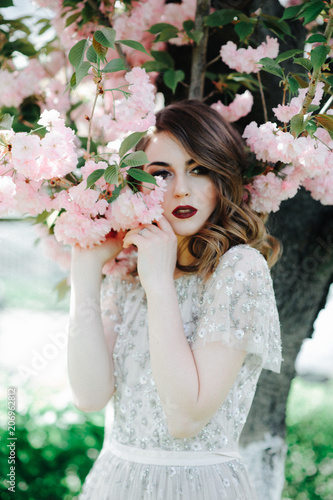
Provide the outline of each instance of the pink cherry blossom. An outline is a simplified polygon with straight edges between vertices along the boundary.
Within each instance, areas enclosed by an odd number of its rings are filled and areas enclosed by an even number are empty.
[[[322,176],[320,175],[312,179],[308,178],[303,181],[303,185],[307,190],[311,192],[311,196],[316,200],[318,200],[324,205],[333,205],[333,168]]]
[[[116,259],[112,259],[103,266],[102,273],[106,275],[113,274],[113,275],[124,276],[128,275],[136,269],[137,263],[137,250],[135,246],[131,245],[129,248],[122,250]]]
[[[73,246],[78,245],[84,248],[91,248],[96,245],[106,240],[106,235],[111,231],[111,225],[110,221],[104,218],[91,218],[90,215],[85,215],[73,211],[68,211],[62,213],[56,220],[54,228],[54,234],[58,242]]]
[[[231,41],[221,47],[220,54],[223,62],[233,69],[239,72],[252,73],[258,73],[263,65],[258,64],[259,60],[265,57],[268,57],[273,59],[277,57],[279,50],[279,45],[277,39],[267,36],[265,41],[255,49],[251,47],[238,49],[235,43]]]
[[[221,101],[219,101],[211,105],[212,108],[219,112],[221,116],[230,122],[236,121],[240,118],[245,116],[251,111],[253,104],[253,96],[249,90],[247,90],[242,94],[236,94],[234,101],[227,106],[223,105]]]
[[[15,198],[16,190],[16,186],[14,182],[10,176],[0,176],[0,213],[2,216],[10,213],[16,208],[17,202]]]
[[[15,197],[17,202],[17,211],[21,214],[26,215],[35,216],[41,213],[45,210],[50,211],[52,210],[52,201],[49,194],[48,194],[46,185],[43,185],[42,181],[27,180],[22,176],[17,176],[16,181],[17,192]]]
[[[128,188],[111,204],[106,215],[112,223],[112,228],[116,231],[131,229],[143,224],[148,224],[155,220],[159,220],[162,215],[163,210],[160,204],[163,198],[163,194],[166,188],[166,183],[162,178],[156,177],[157,185],[148,195],[144,195],[141,193],[134,193]]]
[[[294,115],[300,113],[303,103],[306,94],[309,88],[302,88],[304,89],[299,89],[297,97],[292,98],[288,105],[279,105],[275,108],[273,108],[273,112],[278,120],[284,123],[288,123]],[[312,104],[315,105],[319,105],[323,95],[324,82],[318,82],[314,98],[313,97]]]
[[[144,131],[155,124],[154,103],[154,86],[149,82],[149,77],[143,68],[133,68],[133,70],[125,75],[125,78],[129,84],[129,91],[131,94],[129,98],[124,98],[115,101],[115,117],[111,114],[100,117],[100,124],[104,130],[104,136],[107,141],[118,139],[120,134],[125,134],[136,131]]]
[[[285,173],[286,175],[288,170],[284,170],[280,173],[280,177],[271,172],[265,175],[260,175],[255,178],[252,184],[244,186],[250,193],[250,206],[255,212],[264,213],[275,212],[279,209],[281,201],[295,196],[295,195],[299,187],[299,183],[288,179],[288,175],[284,178]]]

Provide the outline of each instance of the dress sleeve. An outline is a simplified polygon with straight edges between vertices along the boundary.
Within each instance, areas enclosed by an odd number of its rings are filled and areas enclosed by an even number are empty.
[[[265,259],[257,250],[245,245],[240,245],[234,247],[225,253],[221,259],[217,268],[205,285],[202,300],[202,305],[194,337],[193,349],[207,342],[220,341],[233,347],[260,356],[262,360],[262,367],[276,372],[280,372],[281,358],[281,345],[279,320],[270,272]]]

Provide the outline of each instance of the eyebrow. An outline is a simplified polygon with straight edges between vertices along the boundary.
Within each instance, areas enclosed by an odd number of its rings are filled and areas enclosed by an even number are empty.
[[[159,161],[155,161],[151,163],[146,166],[149,167],[154,165],[155,166],[165,167],[168,168],[172,166],[168,163]],[[186,167],[187,166],[189,166],[195,163],[197,163],[195,160],[191,159],[185,162]]]

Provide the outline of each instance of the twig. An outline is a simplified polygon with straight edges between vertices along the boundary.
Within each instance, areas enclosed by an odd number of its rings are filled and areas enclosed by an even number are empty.
[[[96,92],[92,109],[91,115],[89,119],[88,140],[87,138],[87,151],[88,155],[90,154],[91,136],[92,119],[94,114],[96,104],[98,96],[99,96],[99,83],[101,82],[98,82]]]
[[[115,42],[115,47],[118,54],[123,61],[126,68],[129,72],[131,69],[131,67],[127,60],[127,59],[119,43]]]
[[[268,120],[268,116],[266,103],[264,93],[262,84],[261,80],[260,71],[257,73],[257,77],[259,85],[260,92],[263,108],[265,122],[269,121]]]

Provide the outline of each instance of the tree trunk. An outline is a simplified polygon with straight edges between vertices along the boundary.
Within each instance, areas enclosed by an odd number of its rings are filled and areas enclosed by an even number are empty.
[[[194,45],[192,53],[191,78],[189,93],[189,99],[202,99],[204,90],[206,59],[208,36],[209,29],[203,23],[204,17],[208,15],[210,10],[210,0],[197,0],[196,16],[195,21],[195,30],[201,31],[203,35],[199,43]]]
[[[303,188],[295,198],[283,202],[280,211],[270,217],[270,230],[283,243],[284,251],[281,259],[272,270],[275,292],[280,316],[284,361],[279,375],[266,371],[262,373],[252,408],[241,439],[242,451],[248,462],[251,474],[256,484],[259,498],[267,500],[280,500],[284,479],[284,461],[286,450],[284,442],[285,430],[285,409],[291,382],[295,374],[294,363],[303,339],[311,335],[313,330],[313,323],[319,312],[324,306],[329,287],[333,279],[333,206],[325,207],[311,197]]]

